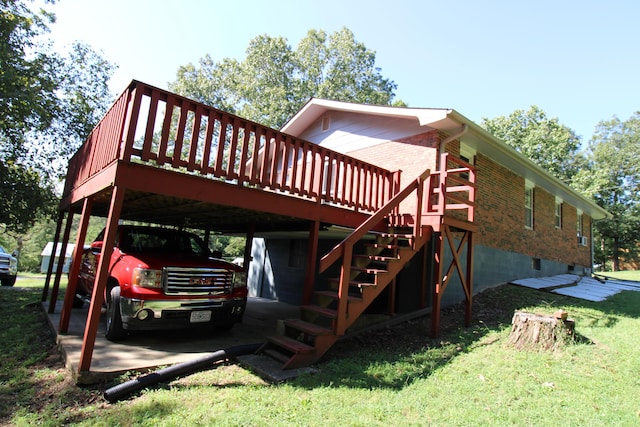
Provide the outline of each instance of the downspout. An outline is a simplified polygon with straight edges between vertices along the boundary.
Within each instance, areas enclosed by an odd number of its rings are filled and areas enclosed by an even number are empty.
[[[439,155],[442,155],[445,151],[446,145],[451,142],[457,139],[463,135],[468,131],[468,125],[466,124],[462,124],[462,126],[460,130],[456,133],[452,135],[448,136],[448,137],[441,141],[439,149]]]

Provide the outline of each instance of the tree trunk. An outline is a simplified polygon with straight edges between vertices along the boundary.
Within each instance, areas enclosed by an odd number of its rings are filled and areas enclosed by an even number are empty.
[[[612,261],[612,271],[616,272],[620,270],[619,255],[620,250],[619,239],[616,237],[613,242]]]
[[[560,311],[551,316],[545,316],[531,313],[515,311],[512,321],[512,329],[508,339],[508,344],[518,349],[529,349],[554,350],[568,342],[573,340],[575,324],[573,320],[566,318],[566,312]]]

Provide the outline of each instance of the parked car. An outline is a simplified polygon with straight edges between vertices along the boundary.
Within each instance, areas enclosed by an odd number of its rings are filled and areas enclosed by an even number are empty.
[[[17,275],[17,258],[15,257],[15,253],[9,253],[0,245],[0,282],[2,286],[12,286],[15,284]]]
[[[242,268],[213,256],[202,240],[195,234],[167,228],[126,225],[120,225],[117,230],[117,235],[109,267],[109,275],[105,291],[107,323],[105,335],[110,341],[124,338],[128,331],[163,330],[207,326],[217,329],[229,329],[243,318],[247,299],[246,274]],[[91,297],[104,237],[104,229],[84,252],[80,269],[77,293],[83,298]]]

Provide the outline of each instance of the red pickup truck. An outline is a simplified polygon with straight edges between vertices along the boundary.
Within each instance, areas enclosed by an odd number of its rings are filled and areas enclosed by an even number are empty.
[[[229,329],[236,323],[241,321],[245,311],[247,298],[246,273],[241,267],[218,258],[214,258],[202,240],[195,234],[173,229],[132,225],[119,225],[109,268],[109,276],[105,292],[107,315],[106,338],[113,341],[123,339],[129,331],[142,331],[176,329],[208,325],[214,329]],[[79,277],[77,294],[86,297],[91,296],[104,236],[104,230],[84,252]]]

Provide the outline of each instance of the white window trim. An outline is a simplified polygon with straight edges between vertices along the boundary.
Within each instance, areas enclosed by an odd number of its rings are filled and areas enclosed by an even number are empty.
[[[555,218],[555,225],[556,229],[562,229],[563,225],[563,201],[560,197],[556,197],[555,200],[555,208],[554,206],[555,212],[554,211]]]
[[[535,218],[534,220],[535,194],[535,185],[529,181],[525,181],[525,229],[532,230],[534,229],[534,224]],[[531,206],[527,206],[526,202],[527,198],[527,192],[531,191],[531,196],[530,198]],[[527,211],[529,208],[531,213],[530,218],[531,216],[530,224],[527,223]]]
[[[587,236],[584,236],[584,215],[582,210],[578,209],[577,212],[577,219],[576,223],[577,235],[577,241],[579,246],[587,246],[588,244],[588,240]]]
[[[468,163],[472,165],[475,163],[474,159],[477,153],[475,149],[471,147],[464,143],[460,143],[460,156],[465,158],[468,159]]]

